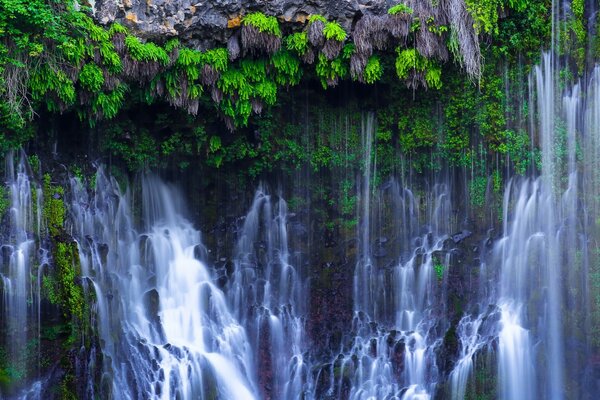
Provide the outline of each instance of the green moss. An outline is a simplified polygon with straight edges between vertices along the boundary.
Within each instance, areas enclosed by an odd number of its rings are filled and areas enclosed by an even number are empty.
[[[43,215],[49,234],[54,237],[58,236],[63,232],[64,222],[66,211],[63,198],[64,196],[64,190],[61,186],[53,185],[51,182],[51,177],[49,174],[45,174],[43,178]]]
[[[4,216],[9,209],[10,208],[10,204],[9,193],[8,188],[4,185],[0,185],[0,219]]]
[[[47,298],[53,304],[59,306],[66,318],[75,318],[79,321],[83,321],[86,301],[84,296],[83,289],[78,282],[81,272],[78,249],[76,242],[58,241],[54,243],[53,254],[53,258],[55,269],[54,274],[43,277],[43,284]]]

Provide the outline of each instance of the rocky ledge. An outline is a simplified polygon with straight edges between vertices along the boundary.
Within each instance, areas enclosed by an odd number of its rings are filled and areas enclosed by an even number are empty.
[[[381,15],[396,2],[387,0],[209,0],[99,0],[90,2],[96,20],[102,24],[118,22],[126,26],[142,38],[161,40],[174,36],[196,48],[204,49],[213,46],[217,43],[225,43],[235,28],[240,25],[242,16],[251,12],[259,11],[269,15],[277,16],[284,29],[292,30],[296,27],[302,27],[311,14],[321,14],[329,20],[336,20],[347,32],[351,31],[354,23],[363,15]]]

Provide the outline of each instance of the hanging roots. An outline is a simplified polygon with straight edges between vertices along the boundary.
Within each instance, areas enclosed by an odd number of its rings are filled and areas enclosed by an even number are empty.
[[[169,54],[169,66],[170,66],[174,65],[177,60],[179,56],[179,48],[174,48]]]
[[[252,98],[251,100],[251,104],[253,112],[256,114],[261,114],[263,109],[263,104],[261,100],[256,98]]]
[[[409,76],[406,80],[406,86],[410,89],[414,90],[421,86],[426,89],[428,88],[427,81],[426,81],[424,72],[413,70],[409,75]]]
[[[121,56],[123,56],[125,52],[125,34],[121,33],[115,33],[113,37],[112,38],[112,42],[114,46],[117,53]]]
[[[400,40],[401,44],[404,45],[409,34],[412,20],[412,16],[408,14],[404,13],[400,13],[395,15],[388,15],[385,19],[384,23],[387,31],[395,38]]]
[[[481,75],[481,62],[482,58],[480,49],[478,36],[474,28],[474,22],[471,16],[468,12],[465,5],[464,0],[446,0],[443,3],[446,8],[453,34],[456,35],[460,51],[460,57],[459,61],[466,71],[469,76],[479,79]]]
[[[111,91],[115,89],[119,84],[121,80],[117,77],[111,74],[107,71],[103,69],[104,84],[104,88],[107,90]]]
[[[231,61],[232,62],[239,58],[241,54],[241,49],[239,41],[239,38],[237,34],[233,34],[229,39],[227,43],[227,48],[230,62]]]
[[[262,32],[257,28],[251,25],[244,25],[241,29],[241,40],[244,50],[253,54],[263,51],[269,54],[272,54],[279,50],[281,46],[281,38],[277,36],[268,33]]]
[[[158,79],[155,84],[154,91],[157,96],[162,97],[165,95],[165,85],[163,80],[162,79]]]
[[[327,59],[331,61],[332,60],[338,56],[343,48],[343,42],[335,40],[336,39],[330,39],[326,40],[324,45],[322,49],[322,53],[326,56]]]
[[[326,25],[322,21],[318,20],[313,20],[315,21],[310,22],[308,27],[307,34],[309,42],[315,47],[319,47],[323,46],[325,38],[323,31]]]
[[[234,121],[231,117],[227,116],[224,116],[224,122],[227,128],[230,132],[233,132],[235,129],[235,125]]]
[[[220,74],[212,65],[208,64],[204,64],[202,68],[201,75],[201,83],[207,86],[211,86],[215,84],[218,80],[220,78]]]
[[[315,55],[314,51],[310,48],[308,48],[305,53],[301,56],[302,61],[307,64],[313,64],[315,60]]]
[[[223,100],[223,93],[218,87],[214,86],[213,86],[211,90],[211,97],[214,102],[218,104],[219,103]]]
[[[357,53],[353,54],[350,60],[350,73],[353,79],[357,79],[362,82],[363,74],[368,61],[369,56],[365,56],[364,54],[356,52]]]

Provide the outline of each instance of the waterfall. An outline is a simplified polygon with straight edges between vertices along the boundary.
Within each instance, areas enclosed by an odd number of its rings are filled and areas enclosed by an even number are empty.
[[[344,398],[347,389],[349,399],[400,398],[406,400],[421,400],[433,398],[437,373],[435,351],[441,340],[434,328],[437,321],[431,313],[442,295],[437,283],[443,278],[435,272],[435,268],[443,269],[448,260],[442,255],[445,241],[449,239],[452,227],[450,196],[446,183],[435,184],[426,199],[417,199],[409,188],[403,187],[394,179],[377,190],[372,190],[371,181],[376,165],[371,165],[371,153],[374,127],[368,115],[362,126],[364,170],[360,182],[359,234],[360,250],[354,276],[354,292],[355,314],[353,329],[355,333],[351,346],[333,362],[334,383],[329,392],[336,398]],[[384,237],[373,238],[372,215],[378,215],[393,226],[394,237],[390,240]],[[398,255],[392,267],[383,268],[377,261],[387,253],[386,247]],[[426,205],[423,221],[418,211],[423,200]],[[370,209],[373,204],[377,210]]]
[[[498,271],[498,283],[480,303],[499,307],[497,360],[499,396],[503,399],[530,399],[543,398],[558,400],[567,397],[567,380],[581,381],[580,373],[585,370],[585,353],[588,343],[573,345],[575,331],[587,338],[590,331],[590,323],[585,310],[589,310],[588,279],[590,240],[598,215],[598,114],[598,66],[594,69],[586,86],[576,83],[564,90],[559,90],[557,62],[551,53],[543,53],[541,64],[531,73],[535,84],[534,97],[537,105],[537,121],[534,132],[541,146],[541,175],[537,178],[510,180],[504,194],[503,234],[483,263],[488,271]],[[450,376],[455,400],[463,398],[475,358],[480,351],[488,351],[496,336],[483,334],[472,322],[486,319],[487,308],[476,317],[466,316],[459,326],[461,355]]]
[[[305,275],[299,266],[298,257],[290,252],[288,245],[287,218],[287,205],[283,198],[267,194],[266,190],[262,187],[257,190],[249,211],[243,220],[235,250],[234,269],[231,280],[228,285],[228,293],[232,307],[237,317],[246,328],[249,334],[255,355],[254,366],[259,375],[258,380],[266,398],[295,399],[305,398],[304,391],[310,391],[310,366],[303,354],[306,349],[305,334],[304,330],[307,299],[305,295],[308,291]]]
[[[6,157],[7,184],[6,191],[10,208],[8,212],[6,229],[2,238],[2,262],[0,266],[0,273],[2,292],[2,315],[0,319],[6,330],[5,342],[9,351],[8,357],[19,379],[23,380],[27,378],[28,370],[33,367],[28,362],[39,359],[39,354],[31,354],[39,339],[40,303],[41,278],[43,267],[48,263],[46,250],[41,248],[37,239],[40,235],[41,223],[41,189],[31,180],[27,157],[22,152],[17,162],[12,152]]]
[[[201,254],[202,244],[200,234],[181,213],[183,202],[178,192],[153,177],[146,177],[142,180],[144,227],[141,234],[134,229],[129,192],[121,193],[116,182],[108,178],[101,169],[97,172],[95,198],[87,198],[80,182],[72,184],[72,210],[77,217],[74,232],[79,242],[83,273],[92,281],[97,301],[97,318],[105,363],[103,370],[106,387],[101,396],[119,399],[167,399],[175,397],[185,399],[209,399],[217,395],[224,398],[253,399],[257,396],[255,383],[251,379],[253,374],[251,348],[244,329],[230,311],[225,294],[214,285],[211,269],[196,255]]]

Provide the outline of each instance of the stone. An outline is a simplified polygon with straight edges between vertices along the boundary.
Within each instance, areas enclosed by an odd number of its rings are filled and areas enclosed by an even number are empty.
[[[354,21],[366,14],[384,15],[389,7],[387,0],[315,0],[308,2],[297,0],[273,0],[268,2],[255,0],[244,1],[234,0],[209,0],[196,2],[189,0],[97,0],[92,8],[93,16],[99,23],[106,25],[117,22],[129,27],[137,35],[144,39],[164,41],[171,37],[177,37],[183,42],[203,50],[216,45],[223,45],[241,24],[243,15],[259,11],[278,18],[284,29],[297,29],[307,24],[309,15],[320,14],[331,20],[335,20],[348,32],[352,30]]]

